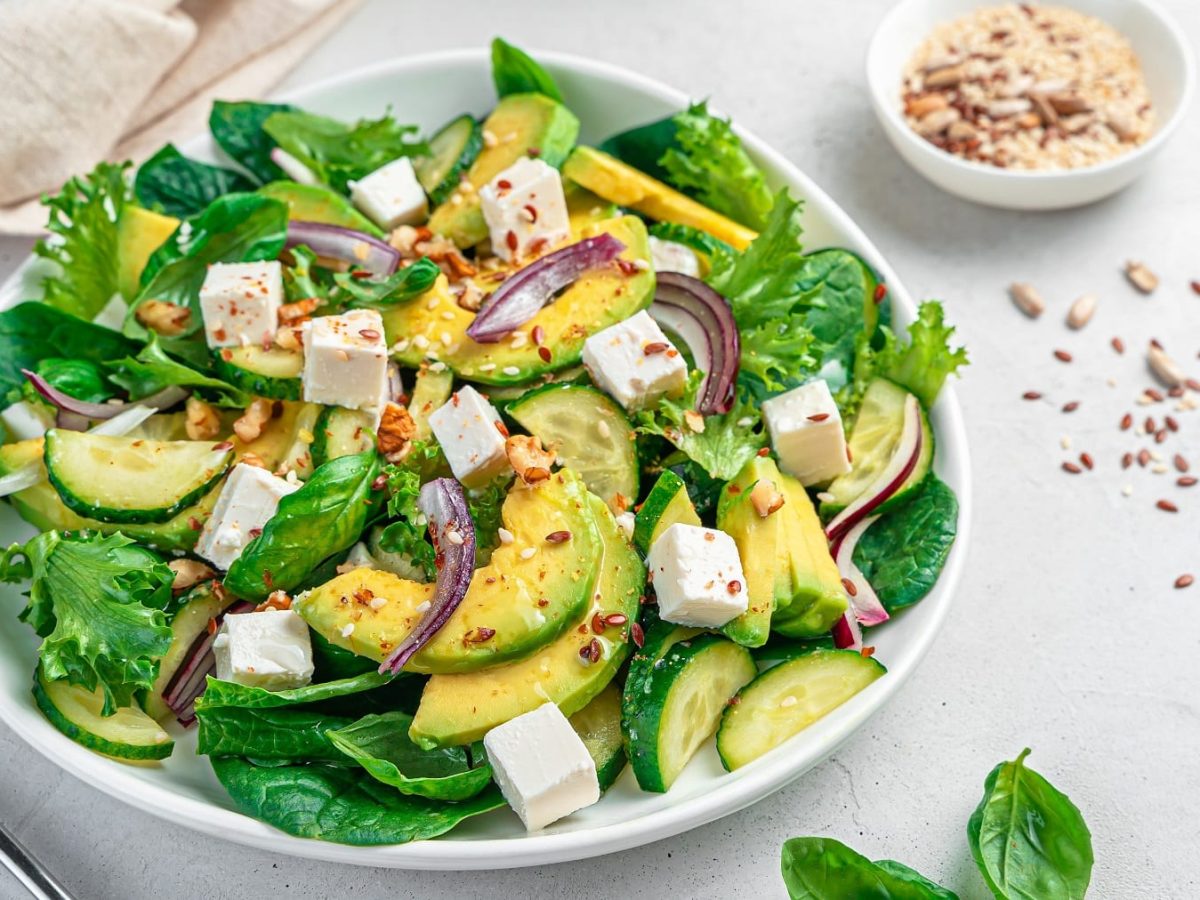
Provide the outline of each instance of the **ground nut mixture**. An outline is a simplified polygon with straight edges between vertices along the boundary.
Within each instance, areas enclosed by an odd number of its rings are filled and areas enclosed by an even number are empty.
[[[1010,4],[980,9],[967,16],[938,26],[914,54],[905,73],[903,98],[908,125],[931,143],[962,158],[1004,168],[1025,169],[1076,168],[1095,164],[1123,154],[1144,142],[1152,132],[1155,117],[1138,59],[1123,35],[1101,20],[1061,7]]]

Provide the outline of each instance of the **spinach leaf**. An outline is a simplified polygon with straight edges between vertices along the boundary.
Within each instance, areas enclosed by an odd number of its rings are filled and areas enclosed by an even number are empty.
[[[68,535],[50,530],[32,539],[20,552],[26,557],[31,584],[28,603],[20,615],[44,641],[39,651],[41,668],[48,680],[67,679],[90,690],[101,689],[104,696],[103,715],[112,715],[118,707],[131,705],[136,691],[150,689],[158,674],[159,661],[170,646],[172,633],[163,610],[170,601],[173,572],[155,555],[119,533],[106,537],[95,534]],[[5,564],[6,574],[23,575],[22,569]]]
[[[563,102],[563,98],[557,85],[544,68],[523,51],[498,37],[493,39],[491,50],[492,70],[493,80],[499,97],[523,93],[540,93],[558,102]]]
[[[677,127],[674,115],[636,127],[609,137],[598,148],[664,183],[670,180],[670,174],[661,162],[669,150],[675,147]]]
[[[498,789],[493,788],[469,800],[453,804],[404,795],[357,770],[318,765],[257,766],[244,759],[232,757],[211,759],[217,777],[240,810],[292,835],[354,845],[397,844],[434,837],[446,833],[467,818],[496,809],[506,804]]]
[[[314,680],[321,681],[349,678],[378,669],[378,663],[366,657],[359,656],[351,651],[333,644],[314,630],[310,632],[315,670]],[[330,577],[337,573],[335,569]]]
[[[862,535],[852,558],[890,613],[917,603],[934,587],[956,537],[958,504],[953,490],[930,472],[914,496],[899,507],[888,512]]]
[[[290,105],[245,101],[237,102],[215,101],[210,114],[209,126],[215,141],[229,156],[244,168],[261,184],[285,177],[284,173],[271,159],[270,154],[276,143],[264,131],[263,124],[273,113],[293,110]]]
[[[48,357],[39,361],[35,371],[54,387],[73,397],[88,402],[101,403],[115,395],[96,363],[82,359],[69,359],[58,357]]]
[[[126,177],[127,164],[100,163],[89,175],[69,178],[58,194],[43,200],[48,210],[47,229],[52,237],[36,242],[34,253],[57,264],[57,272],[43,280],[44,298],[46,303],[65,312],[90,320],[119,292],[120,257],[117,225],[123,208],[131,199]]]
[[[432,287],[441,273],[436,263],[425,256],[409,265],[399,269],[391,275],[380,279],[369,279],[357,277],[351,273],[338,273],[333,276],[341,290],[351,298],[346,305],[354,307],[384,308],[411,300],[423,294]]]
[[[166,387],[174,385],[198,388],[211,400],[219,405],[243,409],[252,399],[246,392],[220,379],[207,375],[169,357],[162,348],[157,334],[151,334],[149,342],[135,357],[127,357],[109,362],[110,379],[127,390],[131,399],[139,399],[150,395]]]
[[[436,750],[423,750],[408,738],[408,731],[414,717],[402,712],[388,712],[381,715],[368,715],[350,725],[325,733],[333,745],[381,783],[392,786],[404,794],[421,796],[437,800],[462,801],[478,794],[490,784],[492,771],[480,744],[473,748],[453,747]]]
[[[170,302],[189,309],[192,314],[183,333],[188,336],[202,329],[203,325],[198,296],[209,266],[215,263],[229,263],[275,259],[283,248],[287,229],[287,207],[284,203],[255,194],[239,193],[219,197],[199,215],[183,223],[173,236],[151,255],[142,274],[142,287],[132,305],[125,327],[126,335],[146,339],[150,334],[132,317],[137,305],[149,299]],[[187,235],[186,240],[179,240],[181,233]],[[175,340],[172,345],[184,342]]]
[[[143,206],[180,218],[185,218],[199,213],[220,196],[228,193],[251,191],[256,187],[254,182],[237,172],[190,159],[182,155],[174,145],[168,143],[138,168],[134,184],[134,193]]]
[[[428,145],[416,138],[417,126],[399,125],[389,113],[377,119],[363,119],[352,125],[298,110],[274,112],[263,124],[263,129],[281,148],[302,162],[324,183],[343,194],[349,191],[349,181],[360,179],[399,157],[427,155]]]
[[[1031,751],[1027,748],[1013,761],[1000,763],[987,777],[981,801],[969,820],[967,831],[973,857],[994,895],[1002,900],[1071,900],[1083,898],[1089,884],[1093,862],[1091,835],[1078,808],[1042,776],[1026,767],[1024,761]]]
[[[831,838],[813,837],[792,838],[784,844],[781,863],[783,877],[791,900],[913,900],[958,900],[955,893],[934,883],[908,867],[889,860],[873,862],[845,845]]]
[[[197,707],[198,735],[197,753],[212,756],[241,756],[261,760],[273,760],[342,763],[345,758],[326,736],[326,731],[349,726],[353,719],[305,709],[285,708],[248,708],[236,706],[206,706]]]
[[[851,372],[858,335],[864,333],[866,304],[875,302],[867,294],[868,285],[873,285],[873,276],[858,257],[848,251],[831,249],[804,255],[796,285],[800,293],[797,303],[804,312],[804,325],[812,333],[814,340],[813,350],[825,368],[835,363],[846,376]]]
[[[279,691],[269,691],[263,688],[242,685],[209,677],[206,688],[196,704],[197,711],[223,706],[257,709],[280,708],[341,698],[378,688],[388,684],[393,680],[393,676],[380,674],[373,667],[372,671],[348,678]]]
[[[99,326],[41,302],[27,301],[0,313],[0,393],[21,388],[26,382],[21,369],[37,370],[40,361],[50,358],[65,358],[99,364],[111,359],[138,352],[139,344],[110,329]]]
[[[276,589],[289,591],[301,584],[310,571],[326,558],[354,544],[383,500],[383,491],[373,486],[380,473],[378,458],[373,450],[337,458],[320,466],[300,489],[282,498],[275,514],[265,525],[261,534],[250,542],[230,568],[224,581],[225,587],[238,597],[261,601]]]

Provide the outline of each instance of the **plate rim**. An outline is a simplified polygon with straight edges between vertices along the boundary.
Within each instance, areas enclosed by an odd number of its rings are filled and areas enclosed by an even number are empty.
[[[962,412],[953,386],[947,384],[931,413],[940,440],[955,450],[950,459],[940,456],[937,468],[954,484],[959,502],[958,533],[947,563],[926,604],[933,606],[932,618],[905,650],[903,669],[875,684],[767,756],[734,773],[727,773],[713,790],[626,821],[575,830],[509,837],[460,840],[437,838],[397,845],[353,846],[293,836],[239,812],[186,796],[133,776],[125,767],[85,749],[51,727],[30,703],[26,708],[11,706],[0,694],[0,719],[36,751],[73,776],[132,807],[203,833],[260,849],[325,861],[367,866],[429,870],[485,870],[557,863],[615,853],[679,834],[745,808],[787,785],[827,758],[894,697],[914,673],[942,630],[965,566],[970,540],[973,504],[970,458]],[[792,162],[749,131],[734,126],[750,151],[821,209],[837,231],[855,240],[888,286],[900,321],[911,322],[916,305],[887,261],[849,214]],[[457,48],[381,61],[271,95],[269,99],[301,103],[309,95],[439,66],[487,61],[486,48]],[[551,68],[561,68],[579,75],[617,81],[656,99],[683,108],[690,96],[662,82],[620,66],[572,54],[533,49],[531,53]],[[35,257],[29,256],[0,288],[0,308],[10,305],[5,300]],[[804,755],[789,757],[782,750],[803,737],[814,745]],[[180,143],[195,145],[199,136]]]

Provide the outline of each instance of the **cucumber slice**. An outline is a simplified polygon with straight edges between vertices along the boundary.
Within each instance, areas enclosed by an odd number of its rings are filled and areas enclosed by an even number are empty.
[[[463,176],[479,154],[483,146],[482,127],[472,116],[464,114],[454,119],[439,130],[429,141],[430,154],[414,161],[414,169],[418,179],[433,204],[439,205],[448,199],[460,182]]]
[[[66,506],[79,515],[114,524],[164,523],[200,499],[224,474],[232,460],[232,446],[208,441],[154,441],[137,438],[104,436],[87,433],[53,429],[46,433],[44,458],[49,480]]]
[[[623,509],[638,495],[639,471],[632,426],[619,406],[605,394],[588,385],[550,384],[530,391],[507,405],[506,413],[526,430],[540,438],[544,446],[555,449],[561,464],[577,472],[590,490],[615,509]]]
[[[570,723],[580,737],[595,763],[601,792],[605,791],[614,783],[626,764],[621,727],[621,692],[611,683],[584,707],[570,717]]]
[[[627,685],[622,722],[627,751],[638,783],[645,791],[664,792],[669,789],[700,746],[712,735],[730,698],[755,677],[757,670],[748,649],[724,638],[709,633],[673,643],[658,662],[651,665],[649,674],[631,696]]]
[[[304,359],[301,353],[274,347],[265,350],[260,346],[251,346],[223,348],[215,354],[215,367],[221,378],[251,394],[272,399],[299,400],[302,393],[301,376]]]
[[[849,447],[853,462],[851,471],[835,479],[825,490],[833,499],[823,501],[820,507],[821,516],[827,519],[835,515],[860,496],[886,466],[894,454],[903,432],[905,402],[908,392],[891,381],[880,378],[871,382],[864,395],[862,404],[851,433]],[[881,513],[903,502],[922,481],[930,469],[934,452],[934,438],[926,413],[922,409],[923,448],[920,460],[902,487],[874,512]]]
[[[633,542],[644,557],[660,534],[672,525],[681,523],[699,526],[701,521],[687,492],[685,482],[673,471],[664,469],[636,515]]]
[[[63,680],[46,681],[39,669],[34,681],[33,693],[38,706],[51,724],[76,743],[108,756],[131,760],[159,760],[170,756],[174,743],[160,724],[136,706],[120,708],[111,716],[102,716],[103,696],[101,690],[91,691]]]
[[[171,622],[172,640],[170,647],[160,662],[159,674],[144,701],[145,711],[153,718],[162,722],[174,721],[176,715],[164,702],[162,695],[176,671],[184,661],[197,638],[208,628],[209,622],[217,617],[235,601],[214,589],[215,581],[205,581],[191,588],[181,600],[181,605]]]
[[[368,412],[337,407],[325,407],[317,418],[311,450],[314,467],[318,467],[331,460],[345,456],[360,453],[374,446],[374,415]]]
[[[416,429],[416,437],[420,440],[429,440],[432,434],[428,421],[429,415],[449,400],[452,390],[454,375],[448,368],[436,372],[427,367],[422,367],[417,373],[413,390],[408,408]]]
[[[817,649],[766,670],[738,693],[738,702],[725,708],[717,737],[717,748],[725,769],[733,771],[765,754],[848,700],[886,672],[885,667],[875,659],[852,650]]]

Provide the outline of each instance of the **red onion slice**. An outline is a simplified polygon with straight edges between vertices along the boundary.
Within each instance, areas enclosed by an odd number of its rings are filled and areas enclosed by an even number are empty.
[[[107,420],[136,406],[140,406],[160,410],[168,408],[185,399],[189,392],[180,386],[171,386],[138,401],[118,403],[92,403],[77,399],[55,388],[41,376],[27,369],[21,369],[23,373],[37,392],[59,410],[58,426],[70,430],[84,430],[87,426],[87,420]]]
[[[612,235],[605,233],[578,242],[551,253],[531,263],[506,279],[487,300],[465,333],[477,343],[495,343],[529,320],[553,299],[556,294],[573,283],[586,272],[610,263],[625,249],[625,245]]]
[[[437,577],[435,593],[421,619],[378,669],[381,674],[396,674],[445,624],[467,593],[475,567],[476,547],[474,526],[461,485],[453,479],[442,477],[427,483],[422,487],[418,499],[418,506],[428,519],[428,527],[436,553]]]
[[[849,610],[833,625],[832,634],[835,645],[838,649],[849,649],[861,651],[863,646],[861,628],[851,610]]]
[[[732,408],[740,362],[740,338],[738,328],[727,300],[701,280],[681,273],[658,272],[655,298],[648,311],[659,324],[677,334],[688,346],[696,364],[705,374],[699,393],[697,411],[704,415],[727,413]]]
[[[304,221],[289,221],[285,246],[289,248],[299,245],[305,245],[319,257],[342,261],[356,270],[366,271],[377,277],[389,276],[395,272],[400,262],[400,253],[385,242],[365,233],[324,223]]]
[[[878,520],[879,516],[870,516],[861,520],[830,545],[830,549],[844,582],[854,589],[847,588],[850,608],[859,624],[866,626],[875,626],[891,618],[873,588],[853,560],[854,550],[862,535]]]
[[[868,516],[897,492],[918,464],[923,446],[922,412],[919,401],[911,393],[905,399],[903,430],[896,449],[887,465],[866,489],[826,526],[826,535],[831,544],[839,542],[851,528]]]
[[[181,724],[188,725],[195,719],[193,707],[196,699],[203,693],[208,675],[215,671],[215,657],[213,646],[219,627],[226,615],[248,613],[254,609],[254,604],[238,600],[233,602],[214,618],[217,628],[203,630],[193,641],[180,664],[164,687],[162,696],[165,703],[176,715]]]
[[[302,185],[311,186],[319,185],[320,181],[312,170],[299,159],[279,147],[273,147],[269,155],[272,161],[292,180]]]

